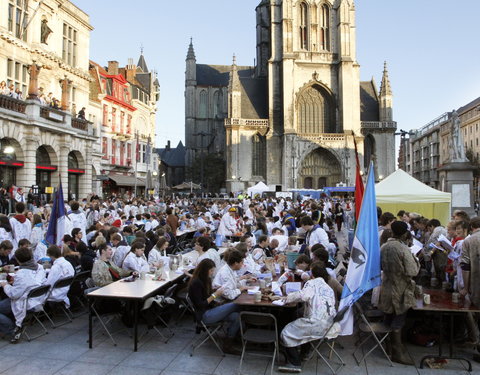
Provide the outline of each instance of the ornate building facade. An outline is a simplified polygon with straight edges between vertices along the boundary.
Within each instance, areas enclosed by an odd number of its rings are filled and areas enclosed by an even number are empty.
[[[75,117],[75,113],[88,104],[90,77],[88,73],[90,33],[92,29],[87,15],[69,1],[47,0],[41,2],[29,0],[0,0],[0,79],[22,92],[19,98],[12,97],[5,91],[0,97],[0,186],[7,188],[13,184],[26,189],[36,185],[43,194],[46,187],[57,187],[61,179],[65,197],[83,198],[92,192],[92,166],[96,161],[92,150],[97,138],[90,122]],[[60,108],[51,108],[38,100],[43,95],[57,98],[61,102]]]
[[[395,168],[394,135],[397,123],[393,119],[393,97],[386,64],[384,69],[381,86],[378,92],[374,81],[360,82],[355,39],[355,8],[353,0],[262,0],[256,9],[257,25],[257,58],[255,67],[237,67],[235,59],[230,67],[225,66],[196,64],[193,44],[189,46],[186,63],[186,141],[187,155],[191,155],[204,146],[198,147],[199,134],[214,134],[209,144],[226,156],[226,186],[229,191],[239,191],[261,180],[270,185],[280,185],[280,189],[297,188],[321,188],[343,182],[351,186],[354,182],[354,137],[365,165],[374,159],[377,176],[390,174]],[[208,130],[204,132],[202,126],[206,121]],[[205,122],[200,120],[206,112]],[[187,164],[192,160],[187,157]]]

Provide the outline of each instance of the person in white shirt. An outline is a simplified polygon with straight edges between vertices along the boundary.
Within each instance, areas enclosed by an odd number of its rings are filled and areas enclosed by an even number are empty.
[[[21,202],[16,202],[15,207],[16,215],[10,219],[10,223],[12,230],[13,239],[12,243],[15,250],[18,246],[18,242],[22,239],[29,239],[30,237],[32,224],[26,217],[23,213],[25,210],[25,204]]]
[[[329,248],[329,240],[328,235],[325,230],[318,225],[314,225],[313,221],[310,216],[306,216],[301,219],[301,226],[303,230],[304,230],[306,234],[305,239],[305,243],[307,246],[309,248],[318,243],[322,244],[326,249]]]
[[[273,229],[272,230],[272,235],[269,240],[272,240],[277,239],[279,246],[275,249],[279,252],[285,252],[288,246],[288,236],[286,236],[284,230],[279,228],[275,228]]]
[[[213,283],[214,288],[223,288],[222,297],[228,300],[233,300],[239,296],[243,290],[248,288],[240,283],[242,279],[248,278],[248,276],[237,277],[236,271],[240,270],[243,266],[244,260],[243,254],[237,250],[231,249],[223,256],[226,257],[226,264],[220,268],[215,277]]]
[[[162,256],[167,256],[166,251],[169,245],[167,238],[163,237],[161,237],[157,242],[155,246],[150,251],[148,255],[148,264],[157,268],[163,265],[163,263]]]
[[[73,267],[71,263],[66,260],[62,255],[60,248],[55,245],[51,245],[47,250],[47,256],[51,259],[53,264],[47,277],[46,284],[53,286],[58,280],[63,279],[74,276],[75,272]],[[68,296],[69,287],[65,287],[63,288],[59,288],[53,289],[48,299],[50,301],[59,302],[63,301],[68,309],[70,306],[70,302]]]
[[[196,266],[204,259],[211,259],[215,264],[216,270],[220,269],[221,265],[221,259],[218,251],[213,248],[210,240],[206,237],[197,237],[195,244],[195,249],[199,255],[196,261]]]
[[[134,241],[131,246],[130,252],[128,253],[123,262],[122,268],[126,270],[135,271],[139,273],[144,272],[149,272],[150,268],[144,254],[145,248],[145,243],[142,241]]]
[[[216,238],[216,245],[221,246],[226,236],[229,236],[234,234],[237,228],[237,224],[235,220],[236,209],[232,207],[223,215],[218,228]]]
[[[16,273],[13,282],[10,284],[5,280],[0,281],[0,287],[3,287],[4,294],[8,297],[0,301],[0,334],[12,334],[11,342],[16,343],[20,339],[22,330],[22,324],[28,310],[34,308],[43,302],[43,298],[37,298],[30,300],[27,307],[26,298],[31,289],[41,286],[45,278],[45,272],[42,266],[40,266],[33,261],[31,250],[25,247],[18,249],[15,253],[15,257],[21,268]],[[9,317],[14,315],[14,321]]]
[[[80,206],[78,202],[74,201],[71,205],[71,209],[72,211],[68,216],[71,222],[71,228],[80,228],[82,232],[83,236],[82,235],[82,240],[86,245],[87,243],[87,238],[86,234],[87,220],[85,213],[81,210],[80,211]],[[65,234],[70,234],[70,231],[67,233]]]
[[[126,241],[122,239],[121,235],[117,233],[115,233],[111,238],[111,242],[113,251],[113,255],[112,259],[113,263],[119,267],[121,267],[125,258],[129,252],[130,251],[130,247]]]

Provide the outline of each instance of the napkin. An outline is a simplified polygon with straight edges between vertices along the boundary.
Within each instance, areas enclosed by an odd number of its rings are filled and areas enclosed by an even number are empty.
[[[286,303],[282,300],[275,300],[277,301],[273,301],[272,304],[280,306],[282,306]]]
[[[257,293],[258,291],[259,293],[260,288],[259,286],[255,286],[247,290],[248,292],[248,294],[253,295]]]
[[[279,282],[272,282],[272,291],[275,295],[282,296],[283,296],[283,294],[279,284],[277,283]]]

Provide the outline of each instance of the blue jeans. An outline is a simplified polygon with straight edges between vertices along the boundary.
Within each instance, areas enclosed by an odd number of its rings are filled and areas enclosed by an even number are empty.
[[[211,324],[223,321],[229,322],[229,326],[227,332],[228,338],[234,338],[237,334],[240,328],[239,315],[239,306],[233,303],[228,303],[223,305],[207,310],[203,315],[202,319],[205,324]]]
[[[0,301],[0,333],[5,334],[11,334],[15,328],[15,324],[11,317],[13,316],[11,308],[11,303],[9,298],[7,298]]]

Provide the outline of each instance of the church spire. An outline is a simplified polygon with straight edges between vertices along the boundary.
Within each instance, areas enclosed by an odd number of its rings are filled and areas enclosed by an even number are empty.
[[[383,73],[380,90],[380,96],[391,96],[392,92],[388,74],[387,63],[385,60],[384,64],[384,68]]]
[[[193,44],[193,38],[190,38],[190,42],[187,54],[187,60],[194,60],[196,59]]]
[[[238,68],[236,62],[236,57],[234,54],[230,73],[228,90],[229,98],[228,114],[229,118],[241,118],[241,88],[240,79],[238,73]]]

